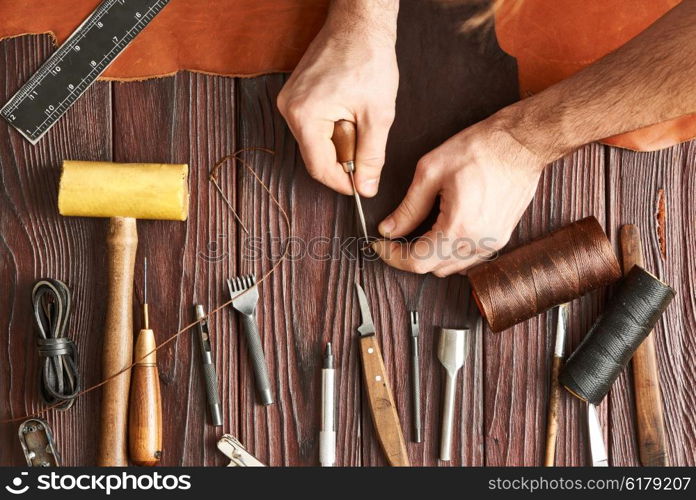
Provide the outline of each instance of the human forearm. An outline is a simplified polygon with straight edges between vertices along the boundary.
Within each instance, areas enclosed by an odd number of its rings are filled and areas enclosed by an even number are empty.
[[[696,58],[696,0],[685,0],[630,42],[573,76],[533,96],[503,110],[494,117],[499,126],[505,128],[524,145],[550,162],[576,149],[586,143],[684,115],[696,112],[696,95],[693,91],[693,83],[696,79],[696,67],[692,63]]]
[[[339,34],[362,35],[368,29],[372,35],[383,35],[395,41],[396,35],[396,23],[399,6],[399,0],[332,0],[325,26]]]

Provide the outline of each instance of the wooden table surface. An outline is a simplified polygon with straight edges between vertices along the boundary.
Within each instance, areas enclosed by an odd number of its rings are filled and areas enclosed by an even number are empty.
[[[192,200],[188,223],[140,220],[135,308],[142,296],[142,259],[148,257],[150,314],[160,341],[192,320],[192,303],[201,302],[211,309],[226,300],[225,278],[246,272],[265,273],[277,258],[283,238],[293,237],[292,254],[260,288],[258,319],[278,403],[268,408],[256,404],[251,370],[237,317],[227,309],[210,321],[224,415],[223,428],[210,427],[196,340],[185,333],[158,353],[163,398],[164,446],[162,465],[221,465],[227,462],[214,445],[223,431],[237,436],[260,460],[273,465],[317,465],[318,447],[321,353],[327,340],[334,342],[338,373],[338,465],[383,465],[361,387],[356,331],[360,319],[352,284],[356,267],[355,255],[340,246],[357,233],[352,199],[331,192],[308,177],[294,141],[274,104],[286,76],[277,74],[238,80],[183,72],[171,77],[140,82],[97,82],[37,146],[33,147],[3,122],[0,126],[0,345],[0,419],[16,418],[39,410],[36,340],[30,305],[31,285],[43,276],[65,280],[76,300],[68,329],[78,348],[83,385],[99,383],[106,266],[104,238],[106,219],[64,218],[57,214],[57,187],[62,159],[189,163]],[[453,459],[448,465],[541,465],[543,456],[554,312],[549,312],[497,335],[488,331],[473,311],[466,277],[437,278],[403,274],[374,261],[366,264],[366,287],[413,465],[446,465],[438,461],[439,423],[443,374],[435,355],[435,326],[472,327],[465,365],[458,382]],[[696,142],[658,152],[640,154],[592,144],[546,169],[534,200],[513,235],[513,246],[587,215],[597,216],[617,249],[620,225],[633,222],[641,227],[647,268],[677,289],[677,296],[656,328],[656,339],[671,464],[696,465],[696,402],[691,389],[696,381],[696,258]],[[406,2],[402,10],[398,46],[401,75],[397,111],[379,196],[364,203],[369,227],[374,234],[376,225],[403,198],[418,158],[457,131],[517,99],[515,64],[488,36],[458,34],[455,14],[430,2]],[[95,464],[100,391],[81,396],[70,411],[48,413],[65,465]],[[623,373],[600,408],[611,465],[637,465],[633,392],[629,373]],[[49,36],[27,36],[0,42],[0,102],[5,102],[53,50]],[[271,147],[277,154],[249,156],[254,168],[291,216],[290,234],[264,191],[246,170],[227,167],[220,182],[251,233],[246,236],[208,180],[208,170],[217,159],[242,147]],[[421,311],[424,444],[411,443],[408,307]],[[588,464],[581,402],[562,394],[557,462],[560,466]],[[573,301],[570,307],[569,344],[575,347],[601,311],[609,291],[602,290]],[[22,465],[16,422],[0,424],[0,465]]]

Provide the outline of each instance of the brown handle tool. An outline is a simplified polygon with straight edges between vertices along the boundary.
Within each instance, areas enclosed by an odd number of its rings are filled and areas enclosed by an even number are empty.
[[[633,356],[632,363],[636,404],[636,419],[640,460],[643,466],[668,466],[663,412],[654,338],[652,332],[640,345]],[[624,274],[628,273],[635,265],[644,267],[639,228],[634,225],[623,225],[620,233]]]
[[[103,376],[107,378],[122,370],[132,363],[133,337],[133,326],[132,305],[134,266],[138,240],[135,219],[128,217],[115,217],[110,219],[107,238],[108,256],[108,304],[104,337],[102,366]],[[126,466],[128,401],[131,370],[127,370],[105,384],[102,391],[101,414],[98,460],[98,466]]]
[[[355,161],[355,157],[357,138],[356,125],[348,120],[341,120],[335,123],[332,137],[332,141],[336,149],[338,162],[342,164],[348,173],[348,167],[346,167],[346,163],[352,163]]]
[[[155,352],[156,344],[153,330],[145,328],[140,331],[136,344],[134,356],[136,363],[133,368],[130,398],[129,419],[129,449],[131,461],[136,465],[143,466],[153,466],[161,459],[162,439],[162,420],[160,386]]]
[[[385,367],[379,346],[374,335],[360,338],[360,345],[364,378],[368,391],[368,400],[376,432],[381,446],[391,466],[406,466],[410,465],[403,435],[393,395],[387,381]]]

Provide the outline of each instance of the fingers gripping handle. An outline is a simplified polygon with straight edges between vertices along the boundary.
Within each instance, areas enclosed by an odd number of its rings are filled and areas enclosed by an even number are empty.
[[[108,296],[106,322],[103,341],[102,371],[106,379],[132,363],[133,335],[132,301],[134,266],[138,240],[135,219],[117,217],[110,219],[107,238],[108,258]],[[130,369],[103,385],[98,460],[99,466],[127,466],[127,430]]]
[[[342,164],[346,172],[354,171],[355,154],[356,150],[357,135],[355,123],[345,120],[341,120],[335,123],[332,137],[332,141],[336,149],[337,161]]]
[[[256,386],[258,390],[261,403],[264,405],[269,405],[273,404],[273,397],[264,353],[255,318],[253,316],[249,316],[242,314],[242,322],[247,341],[248,351],[250,356],[255,377]]]

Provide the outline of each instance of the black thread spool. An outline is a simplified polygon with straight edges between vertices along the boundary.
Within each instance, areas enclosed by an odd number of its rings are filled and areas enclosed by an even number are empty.
[[[639,266],[634,266],[618,286],[604,313],[597,320],[578,347],[569,357],[559,377],[560,383],[575,396],[594,405],[598,405],[610,389],[613,383],[632,357],[635,351],[650,332],[674,297],[675,293],[673,289]]]

